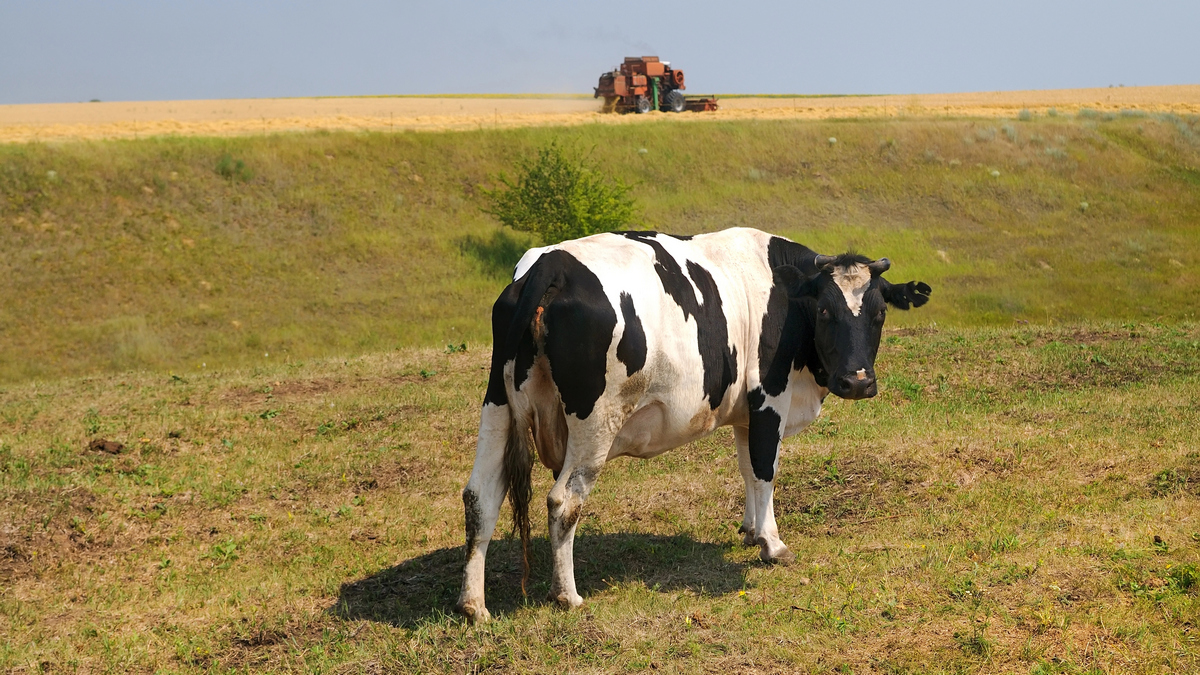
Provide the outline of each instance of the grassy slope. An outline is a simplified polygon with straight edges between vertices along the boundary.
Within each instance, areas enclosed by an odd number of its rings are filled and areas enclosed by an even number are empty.
[[[628,125],[431,134],[326,134],[0,146],[0,381],[143,368],[195,373],[198,369],[423,345],[487,341],[486,316],[515,248],[480,211],[479,186],[552,137],[590,148],[600,165],[636,185],[648,228],[695,233],[743,224],[785,234],[829,253],[852,247],[894,260],[894,279],[923,278],[936,288],[930,308],[893,320],[913,324],[1009,325],[1014,319],[1039,323],[1101,318],[1135,320],[1194,318],[1200,266],[1200,148],[1195,121],[1121,118],[1111,120],[1054,118],[1004,124],[994,121],[670,122]],[[243,161],[255,176],[247,181],[224,179],[213,170],[225,152]]]
[[[1090,328],[906,329],[889,331],[878,364],[884,387],[876,400],[852,403],[832,399],[815,427],[786,444],[776,507],[783,536],[800,558],[792,567],[766,567],[737,542],[742,488],[729,435],[725,432],[647,462],[617,460],[607,467],[586,510],[575,552],[585,609],[565,614],[544,604],[549,566],[545,538],[537,538],[531,599],[520,601],[518,549],[510,539],[497,540],[489,561],[489,604],[501,620],[476,630],[447,615],[458,589],[462,542],[459,490],[469,471],[486,354],[405,350],[359,358],[280,364],[175,377],[147,374],[11,385],[0,398],[0,670],[159,671],[462,672],[493,667],[529,672],[663,671],[1008,672],[1195,672],[1200,663],[1192,632],[1200,620],[1199,461],[1194,451],[1200,380],[1200,327],[1094,324]],[[83,450],[97,435],[127,443],[119,456]],[[550,475],[539,468],[535,487],[544,495]]]

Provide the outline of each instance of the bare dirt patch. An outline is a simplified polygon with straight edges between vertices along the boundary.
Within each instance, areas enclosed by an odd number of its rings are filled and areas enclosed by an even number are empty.
[[[224,136],[323,130],[380,131],[435,131],[591,124],[618,124],[715,119],[798,119],[920,117],[1012,117],[1026,109],[1032,114],[1075,113],[1086,107],[1101,113],[1127,111],[1200,114],[1200,85],[902,95],[811,97],[720,97],[720,110],[709,113],[626,115],[601,114],[599,101],[586,97],[388,97],[69,103],[0,106],[0,142],[55,141],[171,135]]]

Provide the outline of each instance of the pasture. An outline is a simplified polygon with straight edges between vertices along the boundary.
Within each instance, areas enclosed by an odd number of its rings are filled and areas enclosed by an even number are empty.
[[[0,667],[11,672],[456,672],[510,669],[523,672],[699,671],[726,672],[1185,672],[1200,667],[1194,633],[1200,614],[1200,462],[1194,440],[1199,417],[1200,329],[1194,324],[1094,323],[1053,328],[902,328],[887,331],[877,366],[882,385],[879,398],[855,403],[828,399],[826,413],[808,432],[786,442],[776,502],[782,536],[799,558],[791,567],[766,567],[739,541],[742,483],[728,432],[648,461],[613,461],[586,506],[575,553],[584,608],[565,614],[544,602],[548,572],[544,509],[536,508],[533,577],[528,600],[519,595],[519,544],[502,534],[489,557],[489,605],[499,620],[476,628],[449,614],[459,587],[462,534],[461,488],[471,467],[477,409],[486,378],[487,350],[408,349],[353,358],[297,361],[198,374],[136,373],[13,384],[0,391],[0,579]],[[118,454],[87,448],[95,437],[124,442]],[[549,490],[549,472],[538,469],[535,490]]]
[[[429,133],[353,133],[0,145],[0,670],[15,672],[603,672],[1156,673],[1200,670],[1195,634],[1200,617],[1199,401],[1200,127],[1192,117],[1089,113],[1018,120],[964,119],[697,122]],[[473,628],[450,613],[460,585],[463,512],[459,492],[469,474],[489,352],[488,310],[526,241],[500,230],[478,209],[491,178],[554,137],[589,151],[598,165],[634,185],[644,227],[683,234],[745,224],[785,235],[827,253],[851,247],[894,260],[889,279],[929,281],[935,294],[919,312],[891,312],[877,365],[881,395],[855,403],[832,399],[811,429],[785,442],[775,502],[782,537],[799,559],[791,566],[764,566],[740,541],[742,483],[728,430],[648,462],[614,460],[585,506],[575,550],[583,610],[565,614],[544,602],[549,571],[544,511],[535,504],[533,577],[528,598],[521,597],[519,547],[502,523],[489,555],[488,606],[499,620]],[[535,494],[545,495],[551,476],[536,469]]]

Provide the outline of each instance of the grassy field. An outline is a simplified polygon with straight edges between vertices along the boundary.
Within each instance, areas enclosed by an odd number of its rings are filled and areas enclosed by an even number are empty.
[[[601,167],[636,186],[644,227],[684,234],[744,224],[787,235],[827,253],[852,248],[894,260],[892,277],[930,281],[937,295],[926,311],[893,319],[907,325],[1004,326],[1099,320],[1194,320],[1200,283],[1200,120],[1132,113],[1011,120],[894,120],[698,122],[436,133],[279,135],[235,138],[169,138],[60,144],[0,145],[0,382],[145,369],[191,376],[213,368],[268,366],[284,361],[371,353],[403,347],[488,342],[486,312],[525,241],[511,239],[481,212],[480,187],[553,138],[587,150]]]
[[[1194,435],[1200,420],[1200,327],[1193,323],[1089,323],[1058,327],[888,329],[879,360],[881,396],[857,403],[829,399],[826,413],[810,430],[786,443],[776,503],[782,535],[799,559],[792,567],[765,567],[737,536],[743,487],[727,432],[647,462],[617,460],[607,467],[586,507],[575,551],[584,608],[567,614],[544,603],[550,564],[545,536],[535,540],[531,597],[520,598],[518,545],[502,534],[489,559],[489,605],[499,620],[477,629],[448,614],[458,593],[462,536],[461,486],[469,473],[487,353],[408,349],[354,358],[269,362],[238,370],[68,378],[0,388],[0,670],[11,672],[600,672],[653,670],[657,672],[1100,673],[1195,672],[1200,666],[1200,500],[1200,462]],[[124,443],[118,454],[87,448],[97,437]],[[549,490],[549,472],[536,471],[536,490]],[[535,508],[535,532],[544,527],[544,511]]]
[[[1200,671],[1200,451],[1194,439],[1199,420],[1200,122],[1192,118],[1087,114],[1017,120],[933,120],[652,124],[414,134],[330,133],[0,146],[0,670],[15,672],[609,672],[613,671],[1154,673]],[[742,482],[727,431],[649,462],[618,460],[607,468],[586,507],[575,551],[584,609],[565,614],[545,603],[549,566],[546,538],[535,539],[532,593],[522,599],[517,543],[502,533],[489,558],[489,607],[500,620],[473,628],[449,614],[460,584],[462,513],[459,492],[469,473],[489,350],[488,308],[527,241],[503,232],[478,209],[493,176],[553,138],[590,151],[597,164],[635,186],[644,227],[682,233],[748,225],[787,235],[827,253],[852,248],[893,259],[892,280],[925,279],[936,291],[920,312],[892,313],[878,364],[881,396],[857,404],[833,399],[812,429],[786,443],[775,509],[797,564],[771,568],[739,544]],[[537,472],[536,491],[549,490],[549,472]]]

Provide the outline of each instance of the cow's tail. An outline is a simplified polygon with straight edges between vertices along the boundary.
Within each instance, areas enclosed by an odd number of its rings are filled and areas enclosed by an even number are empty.
[[[523,566],[521,584],[522,594],[526,595],[526,586],[530,572],[530,529],[529,506],[532,499],[532,474],[533,452],[531,437],[530,421],[527,415],[513,414],[504,451],[503,464],[506,478],[508,498],[511,506],[514,531],[518,533],[521,539]],[[510,411],[515,409],[510,405]]]
[[[526,595],[526,586],[530,572],[530,529],[529,506],[532,499],[532,467],[535,448],[532,433],[533,411],[526,406],[518,406],[515,397],[510,397],[510,421],[503,461],[508,497],[511,506],[514,529],[521,538],[523,567],[522,574],[522,593]],[[507,328],[505,343],[513,349],[524,339],[526,331],[530,332],[539,354],[543,352],[545,331],[542,323],[544,310],[565,283],[561,272],[536,263],[527,273]]]

